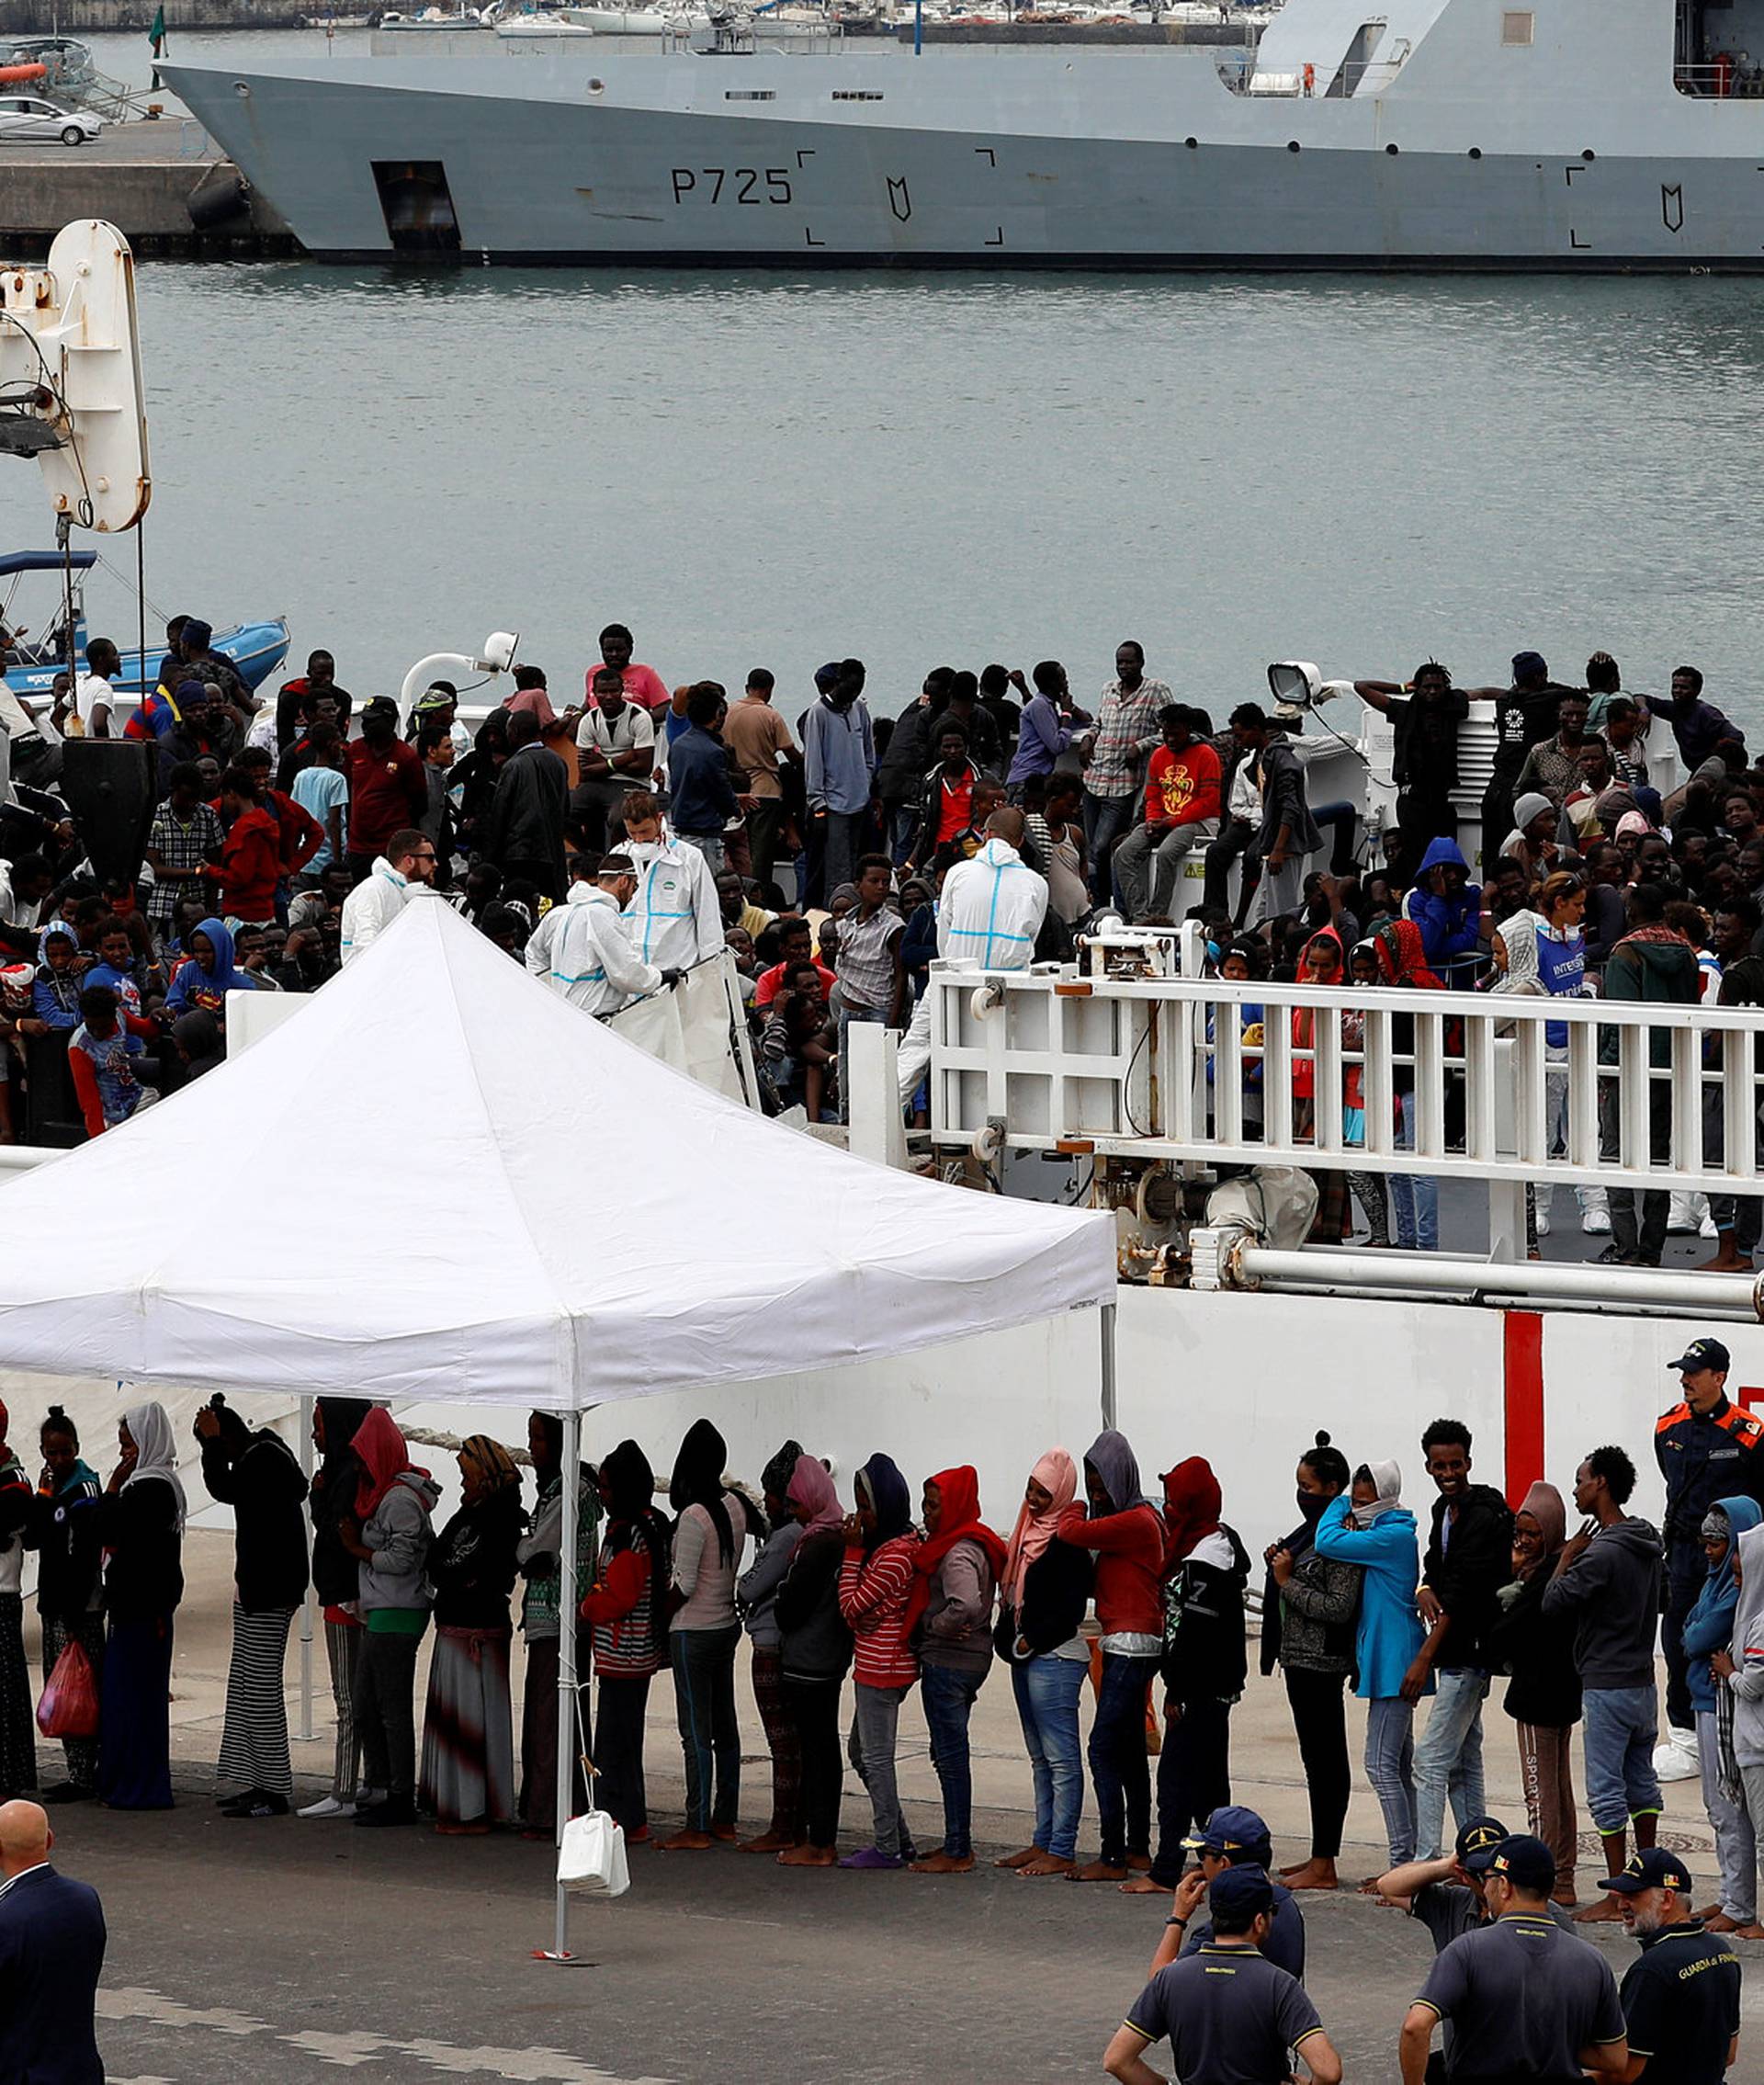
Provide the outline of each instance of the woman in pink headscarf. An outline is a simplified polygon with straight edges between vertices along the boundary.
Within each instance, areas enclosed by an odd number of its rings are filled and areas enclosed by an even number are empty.
[[[1035,1807],[1034,1843],[997,1864],[1029,1877],[1071,1874],[1083,1792],[1083,1769],[1079,1728],[1079,1700],[1089,1668],[1089,1647],[1078,1633],[1091,1594],[1093,1566],[1089,1551],[1053,1540],[1060,1516],[1075,1499],[1078,1474],[1074,1458],[1061,1446],[1042,1456],[1030,1476],[1001,1574],[996,1647],[1011,1669],[1016,1703],[1032,1769]]]

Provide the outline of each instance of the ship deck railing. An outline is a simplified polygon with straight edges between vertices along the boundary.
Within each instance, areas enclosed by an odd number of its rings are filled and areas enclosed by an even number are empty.
[[[1758,1195],[1764,1009],[1642,1004],[1597,999],[1230,981],[1216,978],[1082,976],[1070,967],[994,973],[936,962],[931,969],[933,1059],[929,1087],[933,1143],[966,1146],[992,1130],[1009,1150],[1191,1164],[1275,1165],[1431,1176],[1507,1187],[1566,1185]],[[1294,1042],[1292,1014],[1304,1008],[1314,1015],[1309,1047]],[[1343,1041],[1342,1015],[1364,1015],[1360,1046]],[[1294,1091],[1299,1068],[1309,1068],[1310,1106]]]
[[[1251,55],[1242,54],[1218,63],[1219,78],[1230,92],[1250,98],[1344,99],[1389,85],[1401,68],[1402,57],[1335,64],[1305,64],[1294,70],[1260,70]]]

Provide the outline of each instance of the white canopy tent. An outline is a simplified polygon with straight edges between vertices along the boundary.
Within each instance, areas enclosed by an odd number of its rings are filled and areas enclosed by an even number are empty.
[[[1109,1216],[964,1194],[825,1149],[657,1063],[540,985],[442,902],[419,901],[305,1007],[237,1059],[147,1113],[6,1189],[8,1250],[0,1260],[0,1365],[175,1388],[506,1404],[562,1414],[565,1469],[576,1467],[581,1411],[608,1401],[765,1377],[913,1350],[1086,1306],[1103,1307],[1106,1396],[1115,1277],[1114,1228]],[[568,1814],[575,1681],[573,1632],[564,1630],[560,1699],[560,1826]],[[564,1612],[574,1611],[575,1493],[565,1485]]]

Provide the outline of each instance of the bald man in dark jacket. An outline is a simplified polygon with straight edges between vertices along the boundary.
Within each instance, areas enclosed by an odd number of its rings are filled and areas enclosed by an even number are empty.
[[[45,1811],[33,1802],[16,1800],[0,1807],[0,2085],[104,2085],[105,2073],[94,2034],[95,1999],[104,1960],[107,1934],[97,1893],[89,1886],[59,1874],[48,1862],[53,1841]]]

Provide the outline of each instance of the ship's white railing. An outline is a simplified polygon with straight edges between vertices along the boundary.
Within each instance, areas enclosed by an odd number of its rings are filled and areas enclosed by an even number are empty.
[[[1263,70],[1250,62],[1222,61],[1217,68],[1222,81],[1231,91],[1254,98],[1325,99],[1351,99],[1365,86],[1375,90],[1392,82],[1408,53],[1406,49],[1390,58],[1337,63],[1307,62],[1291,70]]]
[[[1400,1173],[1504,1184],[1563,1184],[1742,1194],[1759,1192],[1759,1045],[1764,1042],[1764,1010],[1646,1005],[1607,1001],[1228,981],[1213,979],[1083,978],[1049,967],[1024,973],[983,973],[935,963],[931,970],[933,1140],[967,1145],[993,1128],[1012,1149],[1125,1157]],[[1293,1014],[1312,1014],[1310,1041],[1295,1040]]]

